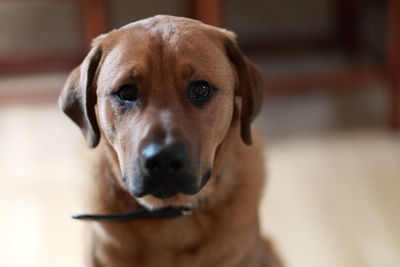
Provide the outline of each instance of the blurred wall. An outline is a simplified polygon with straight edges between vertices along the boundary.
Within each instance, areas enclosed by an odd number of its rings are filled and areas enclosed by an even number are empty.
[[[74,5],[65,2],[35,1],[0,1],[0,29],[0,56],[9,53],[28,52],[26,53],[51,51],[72,52],[79,49],[79,23]]]
[[[0,1],[0,35],[1,39],[0,46],[0,55],[11,52],[42,52],[47,50],[70,52],[79,49],[80,39],[79,35],[80,31],[78,11],[75,4],[64,1]],[[267,1],[247,0],[244,5],[242,0],[226,0],[225,5],[225,17],[226,27],[237,32],[241,39],[255,39],[261,37],[291,36],[312,35],[329,35],[334,27],[332,19],[332,0],[311,0],[295,1],[291,0]],[[140,1],[136,0],[110,0],[111,28],[115,28],[136,20],[159,14],[168,14],[182,16],[187,16],[187,0],[171,0],[167,1],[155,0]]]
[[[333,36],[337,30],[336,0],[282,0],[278,1],[266,0],[248,0],[244,2],[240,0],[224,0],[224,21],[225,27],[236,32],[241,41],[267,40],[291,38],[318,37],[324,37]],[[82,47],[81,29],[79,11],[74,1],[32,0],[0,1],[0,56],[12,53],[39,53],[47,51],[72,53]],[[188,0],[171,0],[167,1],[157,0],[109,0],[110,30],[136,20],[159,14],[168,14],[182,16],[188,16]],[[365,47],[370,49],[381,56],[385,37],[385,12],[386,0],[364,0],[359,18],[357,22],[358,34]]]

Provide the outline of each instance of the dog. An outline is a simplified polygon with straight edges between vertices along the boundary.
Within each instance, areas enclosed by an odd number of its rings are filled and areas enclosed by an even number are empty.
[[[85,216],[95,221],[89,223],[88,238],[89,245],[88,266],[117,267],[133,266],[214,267],[279,267],[281,263],[270,243],[259,236],[258,209],[265,176],[264,169],[263,149],[260,136],[251,132],[251,123],[259,111],[262,101],[263,81],[255,65],[240,52],[233,32],[204,24],[193,19],[160,15],[132,23],[96,38],[89,53],[80,65],[70,73],[59,99],[59,106],[81,129],[91,151],[92,184],[88,193],[93,211],[105,216]],[[121,219],[127,211],[146,210],[152,216],[128,220],[124,222],[96,221],[111,214]]]

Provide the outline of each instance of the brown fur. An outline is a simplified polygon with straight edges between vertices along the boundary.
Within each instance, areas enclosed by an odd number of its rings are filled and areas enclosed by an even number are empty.
[[[245,146],[251,142],[250,123],[258,112],[261,102],[262,83],[255,66],[242,56],[236,45],[233,33],[191,20],[167,16],[159,16],[128,25],[96,39],[92,49],[81,66],[73,71],[60,97],[60,103],[64,111],[78,124],[91,147],[97,146],[91,154],[94,172],[91,198],[93,213],[111,213],[128,211],[139,207],[138,201],[143,205],[152,207],[181,206],[195,206],[193,215],[170,219],[142,220],[126,223],[90,223],[90,247],[89,266],[164,266],[258,267],[263,266],[274,267],[281,266],[271,246],[260,238],[257,212],[264,180],[264,162],[260,138],[256,137],[252,146]],[[196,170],[199,178],[207,165],[212,167],[212,175],[209,182],[195,195],[179,194],[169,199],[159,199],[150,195],[137,199],[130,194],[121,174],[135,173],[132,163],[136,161],[144,142],[159,137],[166,138],[176,138],[184,142],[197,165]],[[140,84],[143,101],[134,113],[120,110],[110,99],[109,94],[116,86],[128,82]],[[208,105],[202,108],[192,107],[185,98],[186,94],[178,88],[184,88],[189,80],[207,80],[219,88]]]

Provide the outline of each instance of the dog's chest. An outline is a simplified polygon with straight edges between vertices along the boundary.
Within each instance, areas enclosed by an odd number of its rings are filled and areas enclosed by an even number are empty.
[[[234,247],[228,247],[227,244],[232,245],[232,232],[227,229],[215,231],[221,227],[204,219],[202,220],[189,220],[185,222],[185,218],[179,218],[177,219],[172,219],[167,223],[152,222],[150,221],[131,225],[131,227],[118,225],[112,225],[103,230],[107,230],[107,236],[114,235],[113,242],[99,242],[99,244],[110,244],[111,246],[100,247],[98,252],[102,251],[99,256],[105,262],[104,266],[118,266],[123,267],[127,266],[132,267],[138,266],[143,267],[170,267],[188,266],[195,267],[212,266],[216,267],[223,266],[233,266],[228,264],[227,256],[237,249]],[[234,254],[229,256],[233,258],[240,255]],[[116,263],[116,259],[121,262]]]

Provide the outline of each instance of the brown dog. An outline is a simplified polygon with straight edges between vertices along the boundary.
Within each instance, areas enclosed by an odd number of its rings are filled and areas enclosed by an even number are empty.
[[[96,147],[93,154],[94,176],[92,203],[94,212],[105,214],[124,212],[141,208],[156,211],[166,207],[183,207],[191,210],[191,215],[173,218],[143,219],[121,223],[103,222],[91,222],[90,227],[90,266],[122,267],[127,266],[199,267],[242,266],[280,266],[272,248],[260,238],[257,212],[264,179],[264,163],[261,146],[257,137],[253,146],[246,146],[252,143],[250,124],[258,112],[261,104],[262,83],[259,74],[253,64],[240,53],[233,33],[189,19],[169,16],[157,16],[130,24],[95,39],[92,49],[81,65],[71,72],[60,97],[60,104],[63,110],[81,129],[91,148]]]

